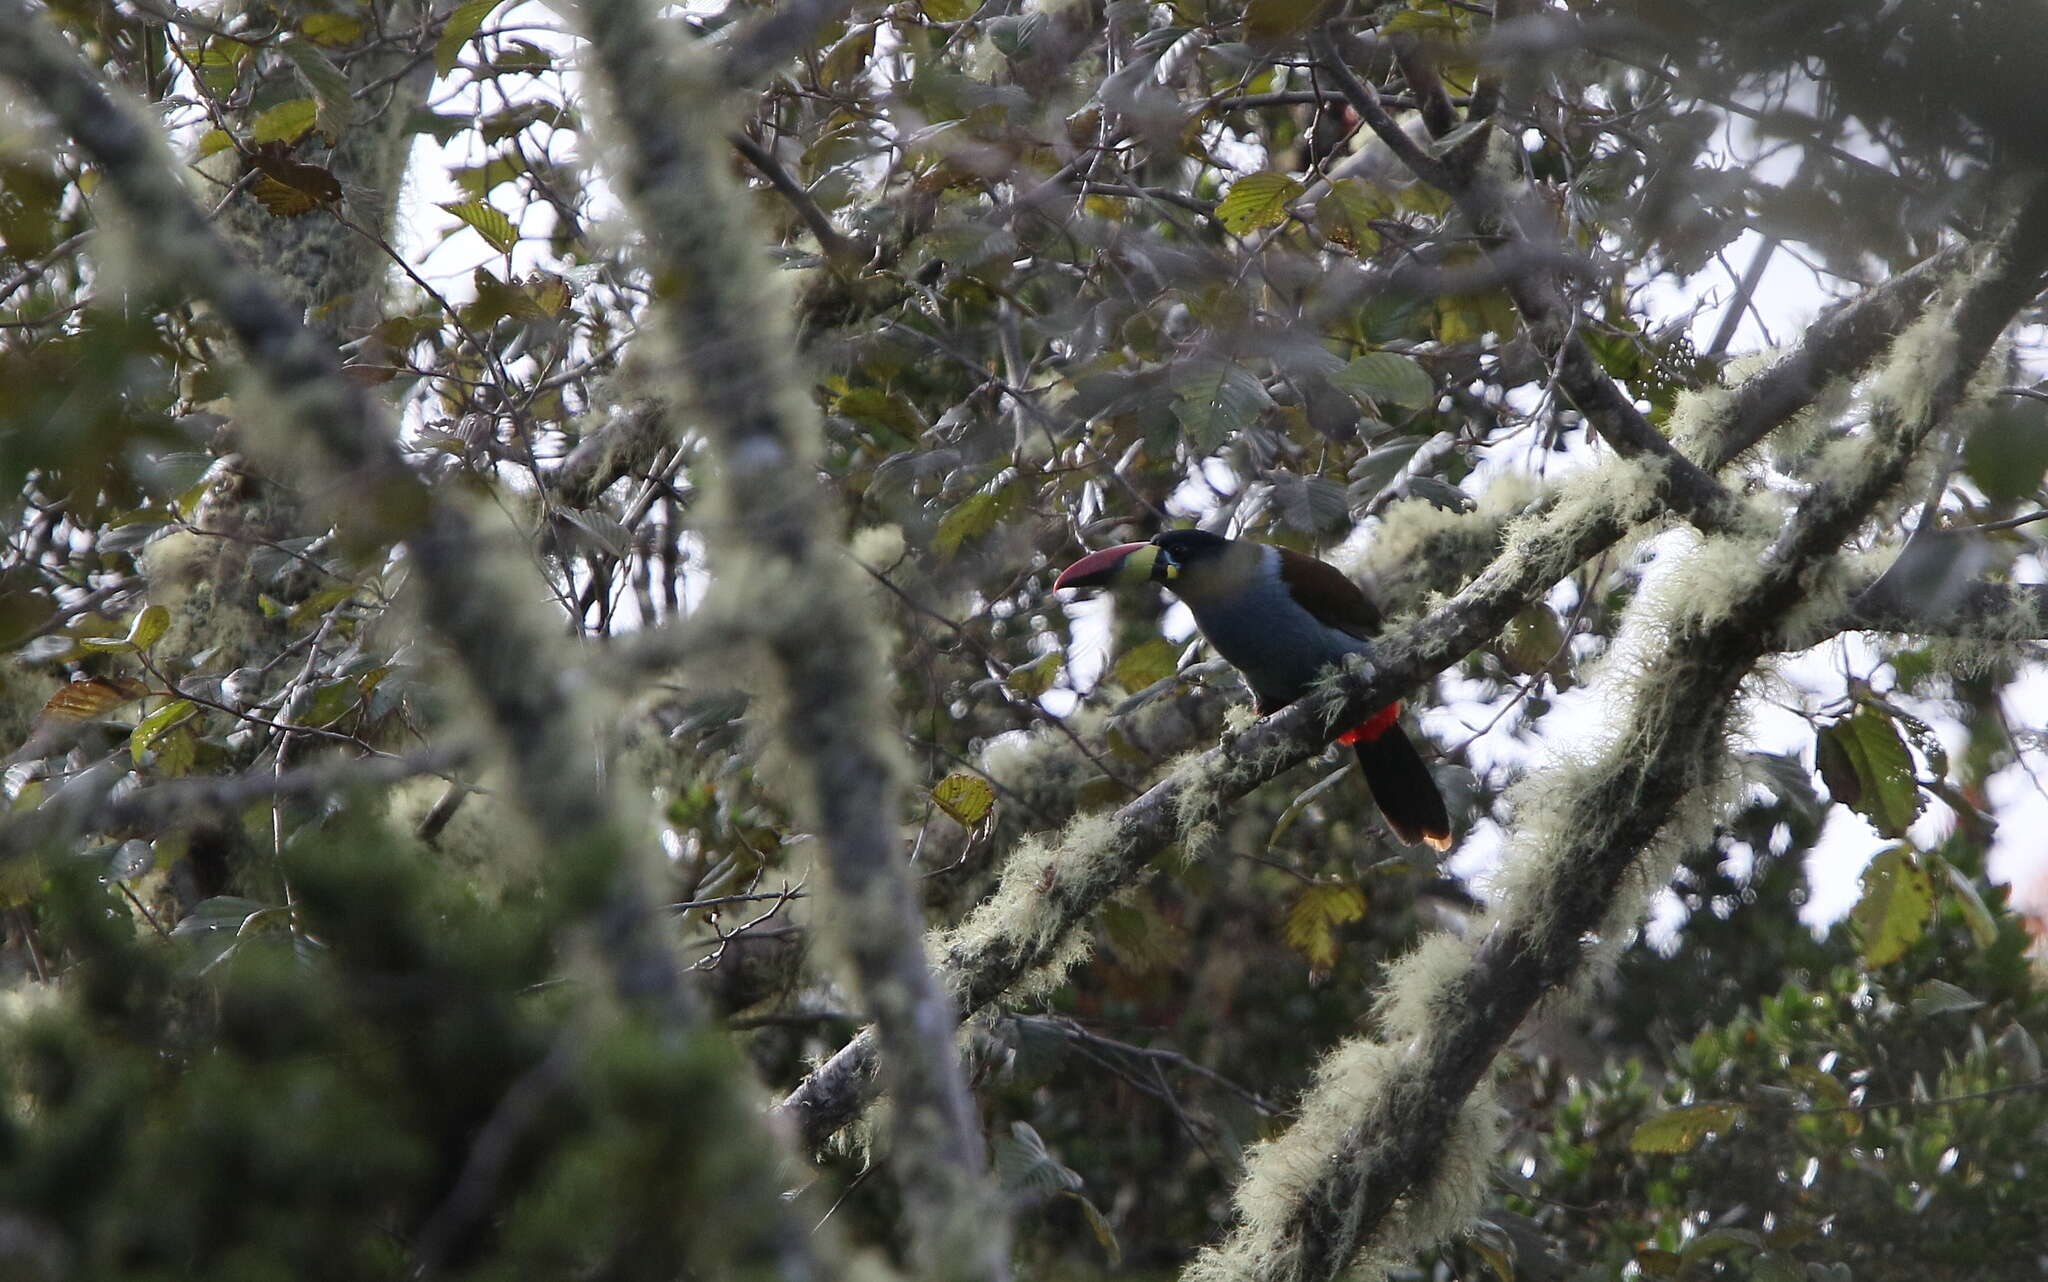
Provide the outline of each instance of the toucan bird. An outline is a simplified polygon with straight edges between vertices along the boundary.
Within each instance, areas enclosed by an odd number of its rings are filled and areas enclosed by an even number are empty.
[[[1152,582],[1165,586],[1189,607],[1207,642],[1245,677],[1261,715],[1272,713],[1308,693],[1319,677],[1350,654],[1365,654],[1382,621],[1378,609],[1357,585],[1333,565],[1289,549],[1189,529],[1163,532],[1149,542],[1124,544],[1090,553],[1061,572],[1054,589]],[[1337,738],[1354,748],[1370,790],[1390,828],[1405,843],[1423,842],[1440,851],[1451,846],[1452,834],[1445,804],[1423,759],[1401,727],[1397,702]]]

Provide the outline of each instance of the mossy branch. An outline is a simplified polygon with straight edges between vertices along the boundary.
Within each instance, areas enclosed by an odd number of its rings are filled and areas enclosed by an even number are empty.
[[[671,390],[677,404],[687,398],[718,467],[705,483],[706,538],[722,615],[751,629],[751,649],[766,651],[781,685],[780,730],[787,749],[806,774],[803,804],[823,841],[837,898],[825,917],[848,956],[886,1056],[887,1079],[895,1097],[889,1158],[901,1186],[920,1269],[930,1276],[988,1280],[1007,1276],[1008,1236],[985,1169],[984,1147],[956,1049],[954,1003],[926,961],[920,900],[904,859],[898,826],[903,774],[893,740],[886,664],[857,568],[839,547],[816,478],[822,432],[763,251],[731,173],[727,134],[706,124],[735,113],[714,60],[676,48],[646,0],[590,0],[581,8],[597,80],[609,87],[617,170],[626,199],[646,234],[642,251],[656,285],[657,309],[675,364],[689,379]]]
[[[468,516],[450,504],[436,502],[399,453],[393,422],[362,389],[341,377],[333,346],[304,325],[258,270],[240,259],[193,201],[153,122],[134,106],[113,99],[49,23],[19,0],[0,0],[0,74],[18,83],[76,143],[135,222],[152,230],[148,264],[161,283],[204,302],[241,345],[257,392],[249,412],[302,454],[326,493],[349,495],[343,533],[404,540],[426,619],[453,652],[484,710],[516,781],[503,804],[519,806],[555,857],[564,893],[578,903],[616,995],[628,1007],[683,1032],[711,1034],[664,943],[632,853],[647,846],[595,778],[586,706],[572,684],[558,679],[567,661],[548,621],[527,615],[512,587],[477,573],[487,554]],[[742,1065],[717,1043],[707,1042],[706,1071],[697,1084],[706,1120],[705,1143],[717,1142],[737,1211],[715,1224],[679,1228],[708,1270],[737,1261],[746,1271],[798,1279],[817,1274],[808,1226],[799,1225],[782,1199],[776,1142],[750,1106],[751,1087]]]
[[[1190,1268],[1189,1279],[1335,1279],[1363,1253],[1379,1264],[1398,1258],[1453,1229],[1476,1201],[1480,1173],[1443,1168],[1446,1135],[1474,1130],[1474,1097],[1501,1048],[1540,999],[1581,975],[1593,957],[1632,931],[1642,899],[1625,894],[1632,881],[1645,891],[1658,878],[1642,861],[1679,812],[1714,774],[1728,709],[1739,686],[1807,592],[1810,576],[1899,484],[1922,445],[1964,398],[1971,378],[2007,324],[2036,295],[2048,256],[2048,189],[2035,181],[2018,214],[1951,308],[1900,341],[1874,393],[1868,436],[1854,470],[1821,484],[1777,535],[1743,557],[1742,582],[1719,600],[1665,602],[1660,645],[1620,680],[1630,701],[1623,726],[1594,761],[1559,766],[1533,791],[1548,795],[1547,822],[1524,827],[1510,853],[1510,883],[1489,926],[1468,940],[1439,935],[1396,971],[1377,1042],[1346,1049],[1303,1104],[1303,1124],[1260,1152],[1240,1193],[1239,1229]]]
[[[1451,602],[1413,628],[1382,640],[1376,654],[1376,677],[1356,676],[1362,704],[1403,696],[1409,687],[1390,666],[1407,646],[1416,684],[1460,659],[1588,559],[1610,548],[1628,532],[1628,523],[1597,503],[1563,506],[1553,497],[1518,527],[1514,544]],[[1952,249],[1835,308],[1813,323],[1797,348],[1744,383],[1702,427],[1700,452],[1703,465],[1718,470],[1811,404],[1827,384],[1852,375],[1878,356],[1914,316],[1962,252]],[[865,1031],[840,1048],[785,1097],[782,1108],[796,1120],[805,1141],[814,1148],[856,1117],[878,1090],[877,1041]],[[1034,955],[1009,946],[991,946],[985,954],[950,956],[946,975],[972,1012],[1022,978]],[[1107,895],[1136,879],[1157,845],[1097,869],[1103,881],[1094,891],[1063,901],[1071,912],[1057,928],[1059,945]],[[1190,716],[1174,723],[1187,733],[1152,742],[1149,748],[1166,756],[1193,747],[1208,719]],[[1327,738],[1308,733],[1271,769],[1274,775],[1322,749]],[[1207,774],[1233,752],[1248,759],[1262,747],[1243,738],[1216,750],[1201,768]],[[1177,791],[1161,798],[1148,793],[1124,809],[1171,814],[1178,806]],[[1048,825],[1063,824],[1078,808],[1078,798],[1066,796],[1066,810],[1052,810],[1049,798],[1039,806]]]

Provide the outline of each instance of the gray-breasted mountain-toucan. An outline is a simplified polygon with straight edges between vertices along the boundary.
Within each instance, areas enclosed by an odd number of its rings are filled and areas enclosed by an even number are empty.
[[[1165,532],[1146,543],[1128,543],[1091,553],[1065,569],[1053,584],[1056,589],[1153,582],[1165,586],[1188,606],[1207,642],[1245,677],[1261,716],[1276,711],[1308,693],[1318,679],[1350,654],[1367,654],[1382,617],[1365,593],[1338,569],[1318,559],[1280,547],[1189,529]],[[1445,804],[1423,759],[1400,725],[1397,702],[1337,738],[1354,748],[1369,787],[1390,828],[1405,843],[1423,842],[1440,851],[1452,845],[1452,834]]]

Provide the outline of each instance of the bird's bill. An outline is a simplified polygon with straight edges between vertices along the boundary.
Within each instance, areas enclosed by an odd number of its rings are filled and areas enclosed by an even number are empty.
[[[1055,581],[1054,589],[1092,587],[1149,580],[1158,551],[1154,545],[1144,542],[1134,542],[1107,548],[1088,554],[1065,569]]]

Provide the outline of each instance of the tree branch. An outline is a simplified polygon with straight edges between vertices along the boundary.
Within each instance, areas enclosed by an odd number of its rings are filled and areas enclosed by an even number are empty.
[[[1826,383],[1854,374],[1878,354],[1909,321],[1943,274],[1961,261],[1961,250],[1948,251],[1831,311],[1815,322],[1798,348],[1745,383],[1703,429],[1699,450],[1714,469],[1723,466],[1815,400]],[[1553,503],[1531,514],[1511,553],[1499,557],[1449,604],[1414,627],[1379,641],[1374,658],[1388,681],[1374,684],[1363,702],[1403,697],[1409,690],[1385,665],[1402,645],[1426,651],[1414,668],[1416,685],[1460,659],[1586,560],[1611,548],[1629,527],[1610,510]],[[815,1147],[856,1117],[878,1088],[878,1054],[873,1034],[864,1031],[844,1045],[786,1096],[781,1108],[795,1118],[806,1145]],[[998,950],[990,957],[949,957],[946,976],[958,993],[998,995],[1026,974],[1031,958]],[[1152,848],[1101,870],[1108,883],[1097,897],[1080,897],[1068,905],[1071,914],[1052,926],[1054,952],[1099,901],[1140,875]],[[1188,732],[1153,741],[1150,749],[1165,755],[1194,746],[1208,721],[1195,715],[1174,722]],[[1252,746],[1242,739],[1211,752],[1196,769],[1208,772],[1231,751]],[[1311,741],[1273,768],[1276,774],[1322,749],[1321,741]],[[1072,811],[1047,812],[1041,820],[1050,828],[1066,821]],[[1149,792],[1125,809],[1159,804]],[[967,998],[964,1009],[975,1012],[986,1002]]]
[[[1446,1230],[1469,1209],[1476,1173],[1452,1170],[1436,1181],[1450,1135],[1470,1135],[1478,1122],[1467,1106],[1500,1049],[1539,1000],[1583,972],[1593,955],[1586,942],[1625,940],[1641,905],[1624,888],[1654,886],[1668,870],[1643,867],[1646,848],[1661,841],[1674,859],[1684,834],[1669,831],[1684,802],[1712,779],[1730,698],[1805,594],[1807,578],[1899,483],[1920,446],[1962,400],[1975,371],[2007,323],[2035,296],[2048,255],[2048,188],[2033,180],[2019,213],[1953,308],[1902,344],[1873,395],[1869,439],[1855,471],[1817,487],[1770,545],[1758,548],[1729,595],[1706,604],[1680,599],[1662,625],[1663,645],[1620,680],[1633,702],[1627,725],[1596,761],[1557,768],[1543,821],[1522,823],[1515,874],[1490,925],[1471,941],[1439,935],[1391,980],[1382,1040],[1346,1049],[1302,1107],[1305,1123],[1263,1151],[1239,1198],[1259,1213],[1189,1270],[1191,1280],[1246,1276],[1323,1281],[1341,1275],[1362,1251],[1396,1257]],[[1468,1151],[1454,1161],[1486,1160]]]
[[[631,855],[647,848],[594,776],[591,729],[572,683],[549,678],[567,665],[550,622],[525,612],[512,585],[480,571],[488,552],[465,513],[432,497],[397,449],[394,425],[362,388],[341,377],[336,352],[272,291],[263,274],[239,260],[192,199],[152,120],[111,98],[49,23],[19,0],[0,0],[0,74],[19,83],[78,144],[138,226],[150,228],[150,255],[137,259],[165,283],[204,301],[242,346],[257,392],[243,404],[302,452],[306,470],[319,469],[327,493],[348,496],[349,506],[336,515],[346,536],[404,539],[425,619],[452,650],[504,749],[514,784],[505,801],[524,810],[569,888],[584,888],[586,915],[615,994],[627,1006],[686,1033],[703,1033],[706,1050],[690,1087],[701,1094],[707,1136],[723,1145],[715,1222],[678,1227],[707,1269],[730,1257],[766,1263],[788,1279],[816,1275],[809,1232],[783,1203],[775,1142],[752,1109],[746,1071],[708,1026],[666,946]]]
[[[1008,1244],[999,1205],[987,1184],[984,1149],[955,1044],[954,1004],[927,964],[920,898],[902,857],[897,827],[902,771],[894,748],[885,661],[854,564],[840,553],[813,477],[822,443],[818,417],[795,359],[784,311],[763,301],[777,297],[729,166],[725,134],[705,125],[730,110],[714,69],[667,49],[667,33],[644,0],[588,0],[582,9],[596,71],[612,92],[620,185],[648,235],[644,251],[656,285],[658,315],[689,386],[672,388],[672,400],[690,399],[719,467],[708,541],[725,618],[743,622],[772,662],[783,687],[780,726],[785,746],[807,773],[802,801],[823,838],[836,896],[828,920],[848,955],[886,1055],[887,1075],[898,1106],[892,1114],[890,1162],[897,1168],[920,1268],[931,1276],[990,1282],[1007,1276]]]
[[[1554,273],[1531,271],[1511,275],[1505,283],[1532,337],[1557,370],[1558,383],[1596,431],[1622,456],[1654,459],[1665,472],[1658,484],[1660,498],[1689,521],[1709,532],[1729,529],[1739,518],[1735,501],[1712,475],[1684,455],[1651,424],[1604,371],[1575,330],[1580,318]],[[1470,175],[1425,150],[1394,121],[1371,86],[1362,81],[1342,58],[1327,24],[1312,31],[1310,44],[1319,64],[1330,74],[1362,120],[1417,177],[1451,196],[1477,226],[1520,246],[1543,246],[1555,238],[1547,233],[1547,214],[1525,191],[1508,189],[1485,174],[1484,166],[1473,166]]]

